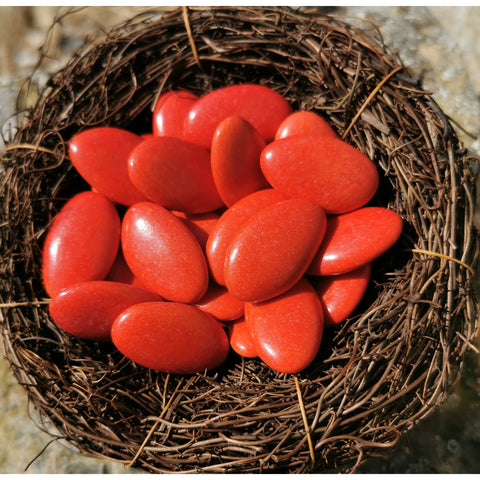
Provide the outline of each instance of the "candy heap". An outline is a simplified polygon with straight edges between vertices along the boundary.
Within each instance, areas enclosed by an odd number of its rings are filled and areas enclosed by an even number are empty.
[[[153,132],[142,136],[116,127],[94,127],[78,133],[69,143],[70,161],[92,189],[75,195],[61,209],[46,235],[43,254],[43,281],[50,299],[49,310],[52,320],[69,334],[95,341],[110,341],[126,356],[144,367],[183,375],[221,366],[232,348],[239,356],[258,357],[277,372],[293,373],[303,370],[315,359],[321,344],[324,329],[341,322],[353,312],[362,299],[370,279],[372,261],[387,251],[399,238],[403,224],[398,214],[386,208],[366,206],[378,189],[379,175],[371,160],[354,147],[341,140],[321,116],[309,111],[295,111],[279,93],[261,85],[245,84],[221,88],[199,97],[189,92],[171,91],[158,98],[153,114]]]

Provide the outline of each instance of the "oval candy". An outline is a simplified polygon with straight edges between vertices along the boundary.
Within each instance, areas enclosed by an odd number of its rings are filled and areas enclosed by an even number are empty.
[[[252,333],[243,315],[241,318],[232,322],[229,322],[228,327],[230,346],[239,355],[246,358],[254,358],[258,357],[257,351],[253,341]]]
[[[371,160],[356,148],[339,139],[325,136],[306,136],[296,135],[277,140],[269,144],[262,152],[260,162],[263,174],[269,183],[276,189],[285,195],[291,197],[306,198],[319,204],[329,214],[340,214],[359,208],[371,200],[378,187],[379,179],[376,167]]]
[[[328,217],[326,230],[324,239],[312,262],[307,271],[310,275],[335,275],[345,273],[371,262],[391,248],[401,235],[402,229],[402,219],[396,212],[382,207],[366,207],[341,215],[333,215]]]
[[[72,197],[62,208],[56,216],[46,235],[42,256],[42,274],[45,291],[52,297],[59,293],[62,289],[83,281],[98,280],[103,280],[108,273],[116,257],[120,242],[120,218],[112,202],[103,195],[96,192],[82,192]]]
[[[208,286],[208,270],[205,256],[195,236],[183,222],[169,211],[159,205],[149,202],[143,202],[129,208],[124,217],[122,227],[121,238],[123,253],[128,266],[145,287],[157,293],[166,300],[188,303],[195,302],[205,294]]]
[[[334,138],[338,138],[337,134],[326,120],[319,115],[312,111],[302,110],[294,112],[285,119],[280,125],[275,136],[275,140],[297,135],[329,136]]]
[[[225,360],[229,352],[229,340],[222,326],[210,315],[191,305],[171,302],[137,304],[128,308],[115,320],[112,329],[112,341],[120,352],[138,364],[154,370],[176,374],[192,374],[217,367]]]
[[[128,174],[127,164],[130,154],[135,147],[143,142],[143,138],[129,131],[112,127],[98,127],[85,130],[75,135],[68,144],[70,158],[76,169],[80,174],[94,190],[105,195],[113,201],[128,206],[147,199],[132,183]]]
[[[266,143],[259,133],[249,122],[238,116],[233,116],[227,118],[220,123],[214,134],[211,147],[211,164],[213,177],[218,191],[225,205],[229,207],[250,193],[270,187],[260,168],[260,155]]]
[[[206,254],[210,272],[213,279],[220,285],[225,285],[224,274],[224,268],[227,249],[242,224],[252,216],[265,207],[281,201],[285,200],[284,196],[278,192],[272,189],[266,189],[251,194],[237,202],[229,208],[221,215],[207,240],[206,247]]]
[[[133,184],[150,200],[168,209],[191,213],[204,213],[213,211],[223,206],[223,202],[219,195],[214,182],[210,162],[210,155],[208,151],[196,145],[176,137],[156,137],[145,141],[135,148],[129,158],[128,171]]]
[[[347,273],[325,277],[321,276],[317,277],[311,277],[311,282],[318,295],[324,310],[324,319],[325,327],[329,328],[342,322],[353,313],[361,301],[367,289],[369,283],[371,272],[371,263],[367,263],[359,268]]]
[[[191,92],[180,90],[173,90],[162,94],[158,99],[155,105],[153,113],[153,134],[156,136],[172,136],[182,138],[185,119],[192,107],[199,97]]]
[[[199,309],[210,314],[220,321],[230,321],[235,320],[243,316],[244,312],[244,302],[238,299],[224,287],[214,283],[215,282],[210,282],[209,286],[205,295],[197,302],[195,304]]]
[[[219,215],[215,212],[210,212],[199,214],[187,214],[183,212],[171,211],[174,215],[180,218],[196,237],[201,247],[205,248],[209,235],[214,229],[219,218]]]
[[[284,97],[269,87],[253,84],[239,84],[216,89],[202,96],[193,106],[185,121],[184,138],[205,148],[210,149],[214,133],[218,125],[226,118],[232,116],[239,116],[251,123],[264,139],[266,141],[271,141],[274,137],[277,129],[280,124],[293,110]]]
[[[285,373],[296,373],[304,369],[311,364],[318,352],[321,342],[324,328],[323,311],[318,296],[307,279],[303,278],[287,292],[271,300],[264,302],[245,304],[245,316],[246,322],[252,332],[253,342],[259,357],[270,367],[277,371]]]
[[[151,302],[157,302],[163,300],[157,295],[140,288],[124,283],[105,281],[91,281],[76,284],[63,290],[53,298],[49,305],[49,312],[52,319],[58,326],[68,333],[77,337],[89,340],[104,342],[111,340],[111,328],[114,321],[126,308],[138,303]]]
[[[264,208],[242,225],[227,250],[224,270],[225,286],[239,299],[248,302],[264,301],[283,293],[299,281],[310,264],[322,241],[326,226],[326,217],[322,208],[316,203],[303,199],[289,199]]]

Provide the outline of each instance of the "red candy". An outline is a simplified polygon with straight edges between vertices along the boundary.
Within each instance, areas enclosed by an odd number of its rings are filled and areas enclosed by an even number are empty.
[[[94,280],[103,280],[109,271],[116,257],[120,240],[120,219],[111,201],[101,194],[94,192],[83,192],[73,197],[65,204],[56,217],[47,234],[43,249],[43,280],[46,291],[51,297],[57,294],[63,289],[79,282]]]
[[[312,283],[318,295],[324,310],[324,315],[325,327],[331,327],[344,321],[357,307],[364,295],[370,279],[371,271],[371,263],[367,264],[355,270],[342,274],[326,277],[312,277]]]
[[[166,208],[191,213],[203,213],[212,211],[224,206],[214,183],[210,163],[210,155],[208,151],[187,141],[174,137],[156,137],[145,141],[133,150],[129,160],[128,169],[130,177],[135,186],[150,200]]]
[[[260,168],[260,153],[267,144],[258,132],[251,124],[240,117],[233,116],[226,119],[219,124],[213,137],[211,149],[211,160],[212,172],[216,187],[225,205],[230,206],[249,194],[269,187]]]
[[[245,303],[245,319],[252,332],[253,342],[259,357],[269,366],[275,370],[285,373],[296,373],[304,369],[313,361],[320,347],[324,326],[322,306],[316,293],[308,281],[302,278],[291,290],[269,301],[257,303]]]
[[[230,345],[235,352],[245,358],[254,358],[258,356],[256,348],[253,341],[252,333],[249,326],[248,326],[244,317],[229,323],[228,328],[229,333]]]
[[[240,84],[214,90],[200,98],[191,109],[185,122],[184,133],[185,138],[205,148],[210,149],[214,133],[218,125],[226,118],[232,116],[239,116],[253,125],[263,138],[267,141],[272,140],[280,123],[293,111],[290,104],[277,92],[267,87],[253,84]]]
[[[402,217],[387,208],[365,206],[376,192],[380,180],[374,163],[360,151],[339,138],[324,118],[312,111],[294,111],[285,98],[265,85],[244,84],[223,87],[199,97],[191,92],[175,90],[162,93],[156,102],[152,117],[152,132],[139,135],[115,127],[96,127],[74,135],[68,146],[72,163],[94,191],[75,195],[58,214],[46,235],[43,253],[43,278],[46,291],[52,298],[48,308],[53,321],[66,332],[80,338],[102,342],[112,341],[119,351],[140,366],[172,374],[195,374],[221,366],[231,350],[244,358],[259,360],[280,373],[296,373],[308,367],[317,356],[325,327],[333,327],[352,315],[361,303],[369,283],[373,260],[386,252],[398,239],[402,230]]]
[[[129,206],[135,203],[146,200],[145,196],[133,185],[128,175],[127,166],[130,153],[138,145],[143,142],[143,138],[123,129],[108,127],[99,127],[86,130],[74,136],[69,143],[69,154],[72,162],[76,169],[94,190],[103,194],[115,202]]]
[[[194,94],[187,91],[169,91],[160,96],[155,105],[153,113],[153,134],[156,136],[167,136],[182,137],[185,119],[193,105],[199,98]]]
[[[112,340],[119,351],[138,364],[151,369],[177,374],[189,374],[203,371],[219,366],[226,358],[229,352],[229,340],[221,325],[210,315],[193,306],[180,303],[159,302],[138,304],[126,309],[114,322],[112,329]]]
[[[341,215],[329,217],[324,239],[314,259],[306,272],[313,275],[335,275],[348,272],[374,260],[393,246],[401,234],[402,228],[402,219],[396,212],[382,207],[366,207]]]
[[[285,195],[291,197],[306,198],[317,203],[324,208],[327,214],[339,214],[354,210],[362,206],[372,198],[377,189],[379,180],[376,168],[369,158],[352,146],[339,139],[323,136],[305,136],[295,135],[272,142],[263,150],[260,161],[263,174],[271,185]]]
[[[311,111],[297,111],[288,116],[280,125],[275,136],[275,140],[277,140],[296,135],[304,135],[327,136],[337,138],[337,135],[331,127],[322,117]]]
[[[291,199],[270,206],[263,209],[244,224],[227,249],[224,271],[225,284],[230,291],[241,300],[249,302],[264,301],[283,293],[298,282],[310,264],[322,240],[326,226],[326,218],[323,209],[315,203],[302,199]]]
[[[284,196],[272,189],[261,190],[245,197],[232,206],[226,211],[221,216],[212,231],[206,243],[206,253],[210,271],[213,278],[218,284],[225,285],[224,270],[226,252],[233,238],[237,233],[240,227],[251,217],[265,207],[279,202],[285,200]]]
[[[244,302],[238,299],[224,287],[211,282],[206,293],[195,305],[201,310],[211,314],[219,321],[229,321],[237,319],[243,316],[244,312]]]
[[[65,331],[80,338],[97,341],[111,341],[110,333],[113,322],[126,308],[138,303],[162,301],[160,297],[151,292],[127,284],[107,281],[90,281],[76,284],[63,290],[50,301],[49,312],[54,322]]]
[[[208,271],[205,257],[201,248],[194,235],[182,221],[163,207],[149,202],[133,205],[126,213],[123,220],[121,238],[123,251],[126,262],[132,271],[139,279],[145,287],[157,293],[166,300],[188,303],[198,301],[205,293],[208,286]]]

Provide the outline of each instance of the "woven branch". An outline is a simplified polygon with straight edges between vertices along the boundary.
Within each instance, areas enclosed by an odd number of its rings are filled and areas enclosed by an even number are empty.
[[[363,29],[353,28],[340,19],[312,11],[275,7],[198,8],[160,14],[151,12],[139,16],[80,48],[61,71],[51,77],[21,128],[8,143],[1,165],[0,188],[4,197],[0,221],[2,331],[7,357],[14,373],[45,422],[45,428],[68,440],[86,455],[123,462],[151,472],[270,472],[351,471],[371,453],[384,450],[441,403],[458,375],[465,352],[478,332],[478,306],[472,285],[478,254],[477,235],[473,225],[475,184],[468,157],[444,114],[397,57],[387,51],[377,31],[368,25]],[[390,208],[401,214],[406,227],[396,247],[374,263],[372,284],[355,316],[326,333],[316,362],[296,377],[274,372],[257,360],[240,359],[233,352],[224,366],[203,375],[180,377],[153,372],[133,364],[111,346],[78,340],[60,331],[49,318],[41,277],[41,250],[46,228],[66,199],[87,187],[68,162],[66,145],[73,134],[92,126],[111,125],[141,133],[149,131],[152,105],[163,91],[183,88],[201,94],[225,85],[247,82],[265,84],[285,96],[295,109],[311,109],[323,115],[342,137],[372,158],[379,170],[382,182],[372,203]]]

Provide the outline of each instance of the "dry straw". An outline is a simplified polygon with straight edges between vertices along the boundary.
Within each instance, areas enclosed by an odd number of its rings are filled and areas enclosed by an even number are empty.
[[[469,166],[471,158],[458,140],[449,120],[397,57],[389,53],[371,24],[356,29],[338,18],[285,8],[181,8],[165,14],[145,13],[76,51],[64,68],[52,77],[17,134],[8,143],[1,167],[2,206],[0,224],[2,328],[6,354],[15,375],[48,428],[87,455],[117,461],[153,472],[268,472],[353,471],[362,460],[384,450],[445,399],[478,330],[477,302],[472,288],[478,251],[473,223],[474,179]],[[70,166],[65,145],[76,132],[97,125],[112,125],[143,133],[150,128],[151,105],[162,91],[184,88],[201,94],[221,86],[243,82],[262,83],[275,89],[289,100],[295,109],[313,109],[328,119],[340,135],[371,157],[380,171],[381,185],[372,203],[395,209],[404,219],[404,233],[394,249],[375,263],[371,286],[355,317],[325,334],[322,349],[313,365],[296,376],[278,374],[256,360],[243,360],[232,354],[222,368],[199,375],[181,377],[156,373],[134,365],[109,345],[85,342],[62,333],[50,320],[41,278],[41,247],[47,226],[67,197],[87,187]]]

